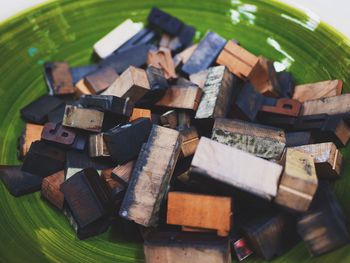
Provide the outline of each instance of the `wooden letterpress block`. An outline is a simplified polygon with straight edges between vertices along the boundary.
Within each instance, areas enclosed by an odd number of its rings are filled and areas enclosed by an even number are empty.
[[[174,64],[170,50],[165,48],[161,48],[156,51],[150,50],[148,54],[148,57],[147,64],[163,70],[164,72],[165,78],[169,79],[170,78],[175,78],[177,77]]]
[[[180,132],[181,136],[182,134],[183,140],[181,147],[181,151],[180,155],[182,158],[190,156],[194,154],[197,148],[199,141],[199,135],[195,127],[190,127],[192,128],[186,128],[181,130]]]
[[[154,41],[156,37],[156,32],[148,28],[143,28],[143,29],[139,31],[136,35],[131,38],[119,48],[112,53],[117,54],[125,51],[131,48],[134,48],[143,44],[148,44]]]
[[[189,59],[192,55],[196,48],[197,48],[198,44],[195,44],[187,48],[181,52],[174,56],[173,61],[174,59],[174,64],[175,68],[179,67],[181,65],[185,64]]]
[[[293,94],[294,94],[295,84],[294,79],[292,74],[288,72],[281,72],[277,73],[277,78],[279,83],[280,89],[280,96],[284,98],[292,98]]]
[[[102,178],[98,175],[97,171],[91,168],[88,168],[76,174],[67,180],[61,185],[60,190],[63,192],[65,200],[79,226],[84,227],[92,223],[97,220],[107,216],[109,214],[111,206],[111,197],[107,187]]]
[[[235,120],[217,118],[214,123],[212,135],[212,139],[218,142],[228,145],[255,155],[262,158],[279,160],[281,157],[285,147],[286,141],[285,134],[283,130],[272,127]]]
[[[22,167],[22,171],[33,174],[38,176],[45,177],[50,175],[63,169],[64,169],[66,154],[62,149],[55,147],[43,141],[37,141],[32,143],[30,148],[24,160]]]
[[[97,42],[95,43],[93,48],[96,54],[101,58],[105,58],[112,54],[113,52],[121,46],[127,41],[138,33],[142,28],[142,24],[138,23],[134,23],[131,19],[127,19],[111,31]]]
[[[232,41],[228,41],[216,60],[216,64],[225,65],[232,73],[241,78],[247,78],[251,72],[253,67],[259,62],[259,58],[248,51],[242,47]]]
[[[343,83],[341,80],[328,80],[330,81],[325,81],[314,83],[299,85],[296,86],[294,91],[293,98],[301,102],[302,103],[309,100],[314,100],[329,97],[337,96],[341,95]]]
[[[191,168],[193,172],[198,173],[241,189],[262,197],[266,199],[276,196],[279,178],[282,172],[282,166],[265,160],[248,153],[203,137],[201,137],[192,161]],[[226,158],[218,158],[218,156],[223,156]]]
[[[296,211],[303,212],[307,211],[310,205],[314,195],[317,189],[318,183],[313,157],[311,155],[295,150],[287,149],[286,158],[286,162],[284,171],[282,176],[277,195],[275,199],[276,203]]]
[[[111,195],[115,205],[115,208],[119,209],[119,205],[123,198],[125,193],[126,187],[126,186],[119,181],[112,172],[112,169],[110,169],[102,171],[101,176],[101,177],[105,182],[109,189],[111,193]]]
[[[131,66],[118,78],[116,80],[102,95],[111,95],[122,98],[126,98],[129,97],[132,102],[136,102],[142,98],[150,89],[150,85],[145,70],[137,68]]]
[[[296,221],[293,217],[283,214],[277,213],[267,214],[268,215],[261,216],[252,220],[247,220],[243,223],[242,228],[243,233],[247,240],[254,253],[262,257],[266,260],[270,260],[276,257],[281,255],[290,249],[299,242],[299,238],[296,230]]]
[[[115,167],[112,171],[113,176],[114,175],[116,180],[120,182],[122,184],[126,186],[127,186],[130,180],[131,174],[135,164],[135,161],[131,161],[125,164]]]
[[[201,88],[203,89],[209,73],[209,70],[204,70],[197,73],[191,74],[189,77],[190,81],[197,85]]]
[[[85,130],[93,132],[101,132],[103,124],[104,117],[104,113],[100,111],[93,109],[89,109],[81,108],[74,106],[68,105],[66,106],[62,125],[65,126]]]
[[[281,91],[279,83],[277,77],[275,69],[272,62],[262,57],[259,56],[258,63],[254,65],[251,71],[248,76],[248,78],[252,84],[258,91],[266,96],[277,97],[281,95]]]
[[[180,49],[187,47],[192,44],[193,37],[195,36],[196,30],[194,27],[190,26],[185,24],[180,31],[178,35],[179,41],[181,45],[179,48]],[[176,52],[179,49],[175,49]]]
[[[57,108],[49,113],[48,116],[48,120],[46,122],[58,123],[62,123],[63,118],[65,110],[66,105],[72,103],[65,103],[63,104],[62,104]]]
[[[50,95],[61,95],[72,94],[76,91],[75,90],[72,77],[68,63],[64,62],[48,62],[44,64],[45,70],[45,78],[49,89]]]
[[[343,114],[349,114],[350,112],[350,94],[343,94],[343,95],[324,98],[313,100],[305,101],[303,104],[301,112],[301,116],[313,115],[322,114],[334,115]]]
[[[98,110],[105,112],[108,112],[117,115],[123,116],[130,117],[133,111],[134,104],[128,99],[127,98],[125,99],[109,95],[86,95],[82,97],[81,97],[78,102],[82,107],[86,108],[90,108]]]
[[[301,216],[301,217],[298,221],[298,232],[303,239],[309,251],[314,257],[331,251],[349,243],[349,236],[346,227],[346,219],[334,193],[332,191],[328,182],[326,181],[321,181],[315,197],[309,210]]]
[[[131,123],[126,124],[122,126],[118,126],[110,130],[104,134],[104,139],[112,159],[121,164],[125,163],[131,160],[136,159],[141,149],[142,144],[146,142],[151,131],[152,125],[150,119],[144,118],[140,118]]]
[[[117,53],[112,55],[105,59],[100,62],[100,67],[105,67],[109,66],[115,69],[115,71],[119,74],[123,73],[128,67],[132,66],[136,67],[140,67],[146,64],[147,60],[148,52],[153,46],[150,44],[142,44]]]
[[[147,18],[150,25],[158,28],[167,33],[171,35],[177,35],[181,30],[183,26],[183,22],[167,13],[155,7],[153,7]]]
[[[230,100],[236,87],[234,87],[235,82],[234,77],[228,70],[225,66],[218,66],[210,68],[208,74],[203,90],[203,96],[198,107],[195,118],[200,119],[224,117],[228,114],[230,105]]]
[[[191,112],[184,110],[179,110],[178,113],[178,128],[181,129],[185,129],[190,127],[191,126],[192,118],[193,118]]]
[[[86,76],[85,75],[84,82],[84,83],[91,93],[94,94],[99,93],[107,89],[119,76],[116,72],[114,68],[110,67],[102,67]]]
[[[176,129],[176,128],[178,125],[178,115],[176,111],[174,110],[170,110],[172,111],[169,111],[160,116],[160,121],[162,125],[163,126],[169,128]]]
[[[270,113],[282,115],[287,116],[295,117],[299,116],[299,115],[301,108],[301,103],[298,101],[293,99],[283,98],[279,98],[281,99],[277,99],[277,101],[276,105],[272,106],[268,105],[263,105],[260,111],[264,113]]]
[[[155,232],[148,235],[145,240],[144,247],[144,251],[146,263],[165,263],[163,262],[172,263],[182,262],[201,263],[231,263],[230,247],[228,241],[228,239],[206,234],[177,233],[165,232]]]
[[[62,170],[49,176],[43,179],[42,183],[41,192],[43,197],[56,207],[61,210],[63,209],[64,203],[64,196],[60,189],[61,184],[64,182],[65,175],[64,174],[64,170]]]
[[[106,144],[103,138],[104,137],[103,133],[99,133],[101,134],[91,135],[90,134],[89,141],[89,153],[90,157],[109,157],[110,155],[110,153]]]
[[[14,196],[17,197],[35,192],[41,190],[41,185],[43,178],[39,176],[22,171],[20,166],[0,166],[0,177],[8,191]]]
[[[286,135],[286,147],[293,147],[305,145],[313,143],[313,140],[312,135],[310,131],[301,131],[299,132],[288,132],[284,135]]]
[[[131,220],[143,226],[153,226],[157,224],[160,205],[166,191],[175,167],[176,162],[180,152],[181,138],[178,131],[154,125],[148,140],[141,151],[137,160],[130,179],[128,188],[119,213],[121,217]],[[148,176],[152,170],[152,177]]]
[[[41,135],[44,127],[45,126],[28,123],[26,123],[24,131],[18,141],[18,158],[21,160],[27,153],[32,143],[41,139]]]
[[[220,197],[187,193],[175,192],[171,192],[168,194],[167,217],[167,224],[184,226],[185,227],[195,228],[211,230],[215,230],[219,236],[228,236],[232,226],[232,199],[229,197]]]
[[[331,179],[339,178],[341,174],[343,163],[343,157],[339,150],[337,149],[336,145],[330,142],[330,143],[311,144],[302,146],[294,147],[292,149],[306,153],[312,156],[314,160],[317,176],[318,178]]]
[[[188,61],[183,65],[182,70],[185,73],[189,75],[206,69],[210,67],[213,63],[218,55],[225,45],[226,40],[217,34],[213,32],[208,32],[202,41],[200,42]]]
[[[155,105],[157,106],[169,108],[186,109],[193,110],[197,110],[200,100],[202,96],[202,91],[203,90],[198,87],[194,86],[185,88],[183,87],[175,86],[171,86],[171,87],[167,89],[164,95]]]
[[[84,77],[97,70],[98,69],[98,65],[93,64],[91,65],[82,66],[76,67],[71,67],[70,70],[72,76],[73,84],[77,86],[77,83],[81,81]]]
[[[233,115],[243,119],[246,119],[251,121],[255,120],[256,117],[264,102],[264,96],[257,92],[253,86],[248,82],[246,82],[242,88],[235,102],[234,103],[234,108]]]
[[[92,94],[91,92],[85,83],[85,81],[86,80],[82,79],[76,83],[75,86],[75,97],[79,98],[80,97],[85,94],[88,95]]]
[[[21,118],[28,122],[29,122],[37,124],[44,124],[47,120],[48,118],[48,114],[62,105],[64,105],[63,101],[53,96],[48,95],[44,95],[35,100],[20,110]]]
[[[142,118],[146,118],[151,119],[151,111],[149,109],[135,108],[134,108],[132,112],[132,114],[129,119],[129,122],[131,122],[137,119]]]

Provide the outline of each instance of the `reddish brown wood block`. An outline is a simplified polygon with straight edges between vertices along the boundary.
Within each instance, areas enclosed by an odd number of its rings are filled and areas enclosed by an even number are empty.
[[[129,120],[131,122],[137,119],[142,118],[147,118],[151,119],[151,110],[147,109],[139,108],[134,108],[131,116]]]
[[[299,114],[301,110],[301,105],[302,105],[299,101],[291,99],[286,98],[282,98],[277,100],[277,102],[275,106],[270,106],[266,105],[262,106],[261,110],[259,111],[264,112],[278,114],[282,115],[295,117],[299,116]]]
[[[61,210],[63,209],[64,201],[64,196],[60,189],[61,184],[63,183],[65,179],[64,170],[62,170],[56,173],[55,173],[50,176],[44,178],[42,182],[42,196],[46,199],[52,204],[56,207]]]
[[[156,105],[158,106],[170,108],[189,109],[193,110],[197,110],[202,94],[202,89],[198,87],[194,86],[193,86],[186,88],[174,86],[172,86],[166,90],[166,92],[162,99],[157,102]]]
[[[164,74],[167,79],[172,78],[176,78],[177,76],[175,71],[175,67],[174,62],[171,55],[171,51],[169,49],[165,48],[160,48],[159,50],[155,51],[149,50],[148,55],[147,64],[164,70]]]

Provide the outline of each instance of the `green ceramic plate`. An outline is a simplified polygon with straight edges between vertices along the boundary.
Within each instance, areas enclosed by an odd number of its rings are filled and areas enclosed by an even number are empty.
[[[91,63],[92,47],[93,43],[125,19],[130,18],[136,21],[144,21],[151,7],[156,5],[192,25],[198,29],[197,40],[209,29],[216,31],[226,38],[238,39],[247,49],[256,54],[261,54],[278,62],[278,68],[286,68],[293,73],[298,83],[302,83],[337,78],[344,79],[346,91],[350,89],[350,49],[348,40],[312,16],[273,1],[242,0],[210,1],[198,0],[134,1],[116,0],[112,1],[92,0],[76,1],[70,0],[52,2],[38,7],[0,24],[0,143],[1,147],[0,164],[17,164],[16,155],[16,140],[24,124],[19,117],[19,109],[47,91],[42,75],[42,64],[47,60],[66,60],[74,66]],[[39,193],[17,198],[11,197],[0,183],[0,262],[143,262],[142,244],[129,243],[111,232],[83,241],[77,240],[65,217],[41,199]],[[275,262],[350,262],[350,247],[347,246],[321,257],[311,259],[304,245],[301,243]],[[350,207],[348,201],[350,197],[350,162],[347,160],[343,178],[335,183],[335,191],[346,213],[350,218]],[[350,152],[348,148],[344,152],[346,160],[350,159]],[[260,261],[252,256],[247,262]]]

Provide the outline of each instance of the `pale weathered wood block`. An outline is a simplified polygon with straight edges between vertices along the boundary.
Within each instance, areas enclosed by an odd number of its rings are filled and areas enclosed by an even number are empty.
[[[212,135],[212,139],[216,141],[236,148],[266,159],[274,159],[278,160],[280,159],[285,148],[286,140],[284,131],[281,129],[247,122],[236,120],[217,118],[214,123]]]
[[[217,180],[223,182],[267,199],[270,199],[277,194],[278,183],[282,170],[282,166],[257,157],[253,155],[226,145],[217,142],[202,136],[192,161],[191,168],[193,172],[196,172]]]
[[[185,88],[184,87],[172,86],[166,90],[165,94],[155,105],[157,106],[169,108],[188,109],[193,110],[197,110],[199,104],[202,96],[202,89],[196,86],[192,86]]]
[[[90,157],[106,157],[110,156],[110,153],[106,144],[103,138],[103,133],[98,134],[90,135],[89,140],[89,153]]]
[[[305,101],[302,108],[301,113],[302,116],[310,115],[323,114],[333,115],[342,114],[346,114],[350,113],[350,94],[343,94],[343,95],[313,100]]]
[[[286,159],[285,168],[281,180],[275,202],[281,205],[296,211],[303,212],[307,211],[310,205],[314,195],[317,189],[318,183],[314,162],[312,156],[296,150],[291,149],[287,149],[286,155]]]

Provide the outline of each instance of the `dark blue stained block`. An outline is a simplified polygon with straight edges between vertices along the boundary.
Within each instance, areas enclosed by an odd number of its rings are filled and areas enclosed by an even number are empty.
[[[294,78],[292,74],[288,72],[281,72],[277,73],[277,80],[278,80],[281,91],[281,96],[279,97],[288,98],[292,98],[294,92],[295,84]]]
[[[97,70],[98,69],[98,65],[88,65],[84,66],[74,67],[70,68],[71,76],[72,74],[73,84],[75,84],[80,80],[89,74]]]
[[[188,75],[193,74],[206,69],[210,67],[214,62],[219,54],[226,44],[226,40],[217,34],[213,32],[208,32],[204,38],[200,43],[188,61],[182,66],[182,71]]]
[[[155,7],[153,7],[148,17],[148,21],[151,25],[156,27],[173,36],[178,35],[183,26],[183,22],[167,13]]]
[[[144,28],[133,37],[116,50],[115,49],[114,54],[119,54],[117,53],[123,52],[133,47],[138,46],[144,44],[148,44],[152,43],[155,39],[156,37],[156,33],[152,30],[148,28]]]

